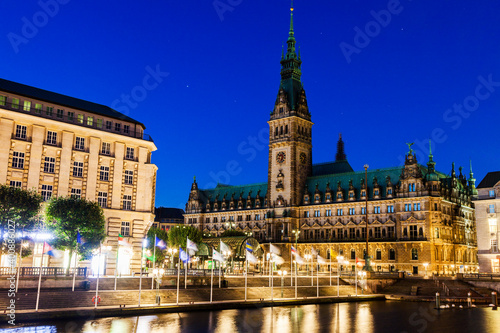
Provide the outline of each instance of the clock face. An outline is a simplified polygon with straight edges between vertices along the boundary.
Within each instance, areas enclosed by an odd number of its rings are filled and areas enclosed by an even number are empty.
[[[276,158],[276,162],[280,164],[283,164],[284,163],[286,159],[286,155],[285,152],[279,152],[278,154],[277,152]]]
[[[307,157],[305,153],[301,153],[299,157],[300,161],[302,164],[306,164],[307,160]]]

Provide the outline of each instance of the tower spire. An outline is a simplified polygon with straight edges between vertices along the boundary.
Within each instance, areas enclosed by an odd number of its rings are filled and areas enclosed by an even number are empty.
[[[343,134],[339,133],[339,139],[337,145],[336,162],[343,161],[347,160],[344,148],[344,143],[342,139],[342,135]]]

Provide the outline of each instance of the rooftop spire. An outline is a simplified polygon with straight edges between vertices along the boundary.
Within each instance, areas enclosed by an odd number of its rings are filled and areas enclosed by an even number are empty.
[[[342,139],[342,135],[343,134],[339,133],[339,139],[337,145],[336,162],[343,161],[347,160],[346,155],[344,149],[344,143]]]

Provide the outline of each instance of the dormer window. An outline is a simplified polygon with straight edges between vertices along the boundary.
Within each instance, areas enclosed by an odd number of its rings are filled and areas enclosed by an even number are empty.
[[[392,188],[388,188],[387,191],[387,195],[392,195],[393,191]]]
[[[366,196],[366,192],[364,191],[362,191],[361,194],[362,197],[365,197]]]
[[[379,190],[377,189],[378,190],[374,190],[374,196],[378,196],[379,194]]]
[[[279,111],[280,114],[283,113],[283,107],[281,107],[280,106]]]

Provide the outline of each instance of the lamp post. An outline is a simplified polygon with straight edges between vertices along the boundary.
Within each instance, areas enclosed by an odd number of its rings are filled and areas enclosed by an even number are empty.
[[[160,305],[161,301],[159,294],[159,286],[161,283],[162,282],[161,279],[165,271],[162,269],[155,268],[153,271],[153,275],[155,276],[157,284],[156,301],[157,304]]]
[[[170,259],[170,268],[173,269],[174,261],[175,254],[177,253],[177,249],[175,248],[169,248],[168,251]]]
[[[298,239],[301,232],[301,231],[297,229],[293,229],[295,230],[292,230],[292,233],[295,237],[295,250],[299,250],[297,248]],[[290,254],[291,268],[291,286],[293,283],[293,266],[292,254]],[[296,274],[298,273],[296,272],[295,272]]]
[[[366,232],[366,246],[365,265],[364,270],[366,271],[370,271],[371,269],[370,265],[369,252],[369,241],[368,220],[368,191],[367,172],[369,165],[367,164],[364,165],[365,173],[365,212]]]
[[[285,269],[284,271],[280,270],[279,272],[278,270],[278,273],[281,278],[281,298],[283,298],[284,279],[284,278],[287,274],[287,272]]]

